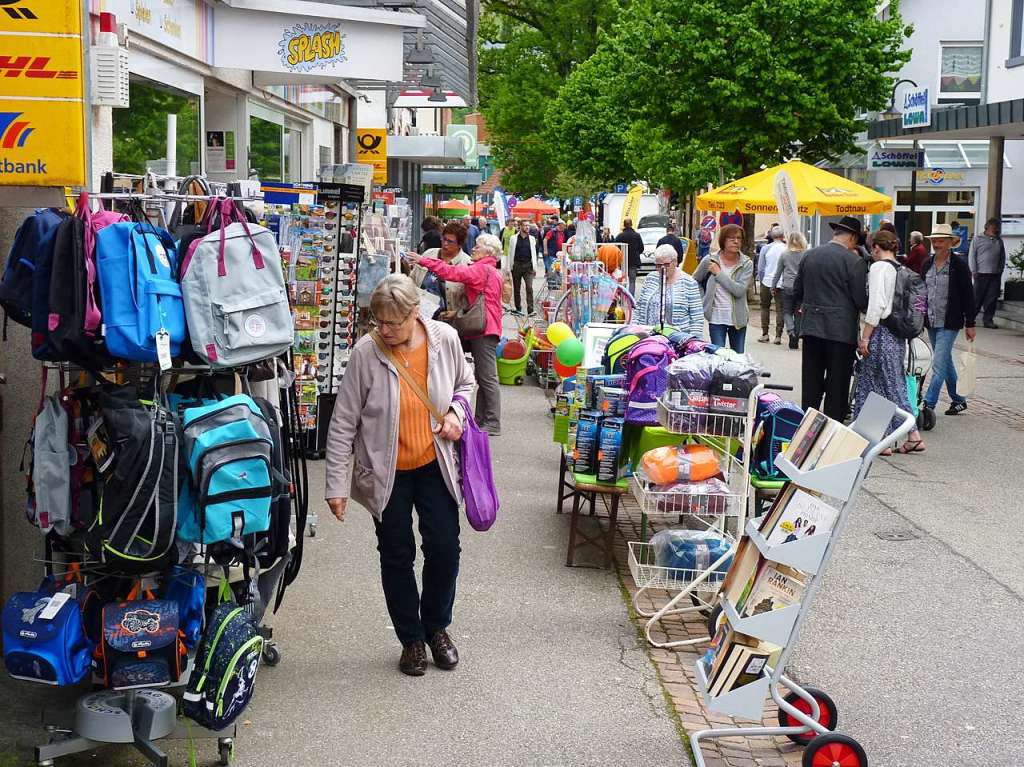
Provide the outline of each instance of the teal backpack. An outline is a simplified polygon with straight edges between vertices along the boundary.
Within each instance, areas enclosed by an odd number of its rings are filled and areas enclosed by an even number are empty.
[[[217,606],[208,622],[197,651],[194,668],[183,696],[183,709],[186,716],[208,730],[219,731],[230,726],[248,705],[253,695],[255,679],[260,664],[264,641],[252,616],[231,600]],[[223,599],[229,591],[222,582],[221,593]]]
[[[206,405],[185,409],[183,426],[185,449],[191,481],[183,488],[179,502],[178,537],[188,542],[209,544],[266,531],[269,527],[274,488],[272,461],[273,442],[271,429],[259,407],[249,395],[240,394]]]

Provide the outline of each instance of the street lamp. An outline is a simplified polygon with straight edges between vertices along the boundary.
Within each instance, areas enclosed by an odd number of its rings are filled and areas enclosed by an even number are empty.
[[[911,85],[915,88],[919,87],[915,81],[908,79],[900,79],[893,85],[889,107],[886,109],[884,114],[894,116],[899,113],[895,112],[894,107],[895,107],[896,91],[900,85],[906,83]]]
[[[903,242],[905,250],[909,254],[909,246],[910,232],[913,226],[913,221],[916,211],[917,174],[918,170],[915,166],[911,172],[910,201],[910,209],[905,221]],[[898,114],[895,110],[896,91],[900,85],[906,83],[918,89],[917,83],[909,79],[899,79],[893,86],[890,104],[884,115],[894,117]],[[920,148],[916,138],[913,142],[913,148],[915,152]]]

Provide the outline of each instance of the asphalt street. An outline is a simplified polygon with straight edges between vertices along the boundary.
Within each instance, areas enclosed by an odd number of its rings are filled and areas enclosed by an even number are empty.
[[[864,744],[872,765],[887,767],[959,766],[1014,767],[1020,764],[1020,733],[1024,727],[1024,671],[1018,661],[1024,602],[1024,537],[1020,520],[1024,467],[1024,333],[981,329],[978,334],[978,387],[965,415],[944,417],[947,400],[941,399],[936,429],[925,434],[927,454],[882,458],[865,483],[790,666],[798,680],[825,689],[839,705],[840,729]],[[777,381],[799,385],[799,352],[760,343],[748,336],[748,350],[766,363]]]

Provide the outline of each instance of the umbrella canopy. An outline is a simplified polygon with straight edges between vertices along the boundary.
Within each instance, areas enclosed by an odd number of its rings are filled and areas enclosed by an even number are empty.
[[[738,211],[745,214],[778,213],[774,192],[775,175],[784,169],[791,177],[796,195],[798,212],[802,215],[820,214],[826,216],[875,214],[893,210],[893,198],[827,171],[794,159],[779,166],[763,170],[697,197],[698,210],[726,212]]]
[[[519,203],[513,210],[515,215],[525,214],[530,215],[549,215],[558,213],[559,211],[557,207],[550,205],[539,199],[532,198]]]
[[[438,214],[447,218],[454,218],[469,215],[471,206],[468,201],[452,199],[442,202],[437,205]]]

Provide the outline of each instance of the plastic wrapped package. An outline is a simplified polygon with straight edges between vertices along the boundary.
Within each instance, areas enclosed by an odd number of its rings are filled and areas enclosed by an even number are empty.
[[[704,445],[684,445],[679,447],[671,446],[656,448],[645,453],[641,460],[641,472],[654,485],[669,485],[682,481],[703,481],[719,475],[721,471],[715,451]]]
[[[732,357],[723,359],[714,371],[709,392],[709,408],[711,412],[718,413],[744,415],[747,411],[747,401],[753,389],[757,386],[761,370],[760,366],[746,355],[733,355]]]
[[[722,360],[715,355],[704,353],[697,353],[680,358],[671,363],[668,369],[670,391],[689,390],[708,392],[712,384],[715,372]]]
[[[657,507],[658,511],[663,513],[690,514],[703,516],[728,513],[729,494],[733,492],[720,475],[706,480],[691,482],[679,482],[653,488],[658,494]]]
[[[733,542],[730,537],[716,531],[703,531],[683,529],[667,529],[659,532],[652,536],[650,543],[655,554],[655,566],[697,571],[704,571],[729,551]],[[728,556],[708,579],[709,582],[718,582],[723,579],[732,562],[732,556]]]

